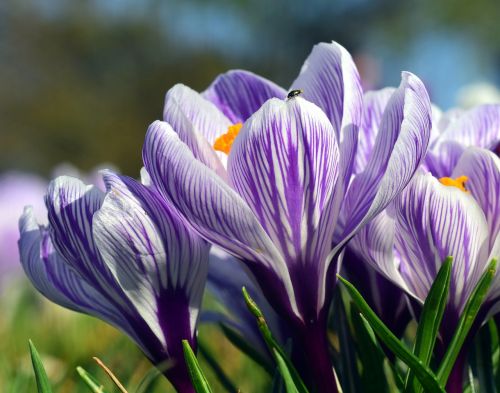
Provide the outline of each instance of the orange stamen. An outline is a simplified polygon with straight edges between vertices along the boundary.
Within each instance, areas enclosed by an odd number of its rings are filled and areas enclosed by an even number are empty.
[[[236,123],[236,124],[229,126],[227,132],[216,139],[213,146],[215,150],[223,152],[229,154],[233,143],[236,137],[240,131],[243,125],[242,123]]]
[[[457,188],[465,192],[469,192],[466,188],[464,183],[468,181],[468,177],[466,176],[461,176],[455,179],[454,179],[447,177],[443,177],[439,179],[439,182],[446,186],[452,186]]]

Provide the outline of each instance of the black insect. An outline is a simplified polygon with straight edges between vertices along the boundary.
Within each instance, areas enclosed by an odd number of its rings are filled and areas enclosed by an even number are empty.
[[[297,89],[289,92],[287,96],[287,99],[290,99],[298,96],[303,93],[303,90],[301,89]]]

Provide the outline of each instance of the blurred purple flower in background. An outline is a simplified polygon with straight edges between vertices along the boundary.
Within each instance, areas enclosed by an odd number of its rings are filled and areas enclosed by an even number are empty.
[[[17,242],[19,238],[18,220],[23,211],[24,207],[29,204],[33,204],[33,213],[39,222],[46,223],[46,209],[43,202],[43,196],[46,192],[47,182],[42,178],[32,174],[14,172],[8,172],[0,176],[0,284],[20,273],[19,254]]]
[[[95,186],[88,186],[73,177],[60,177],[51,182],[46,198],[49,226],[39,226],[31,209],[27,208],[20,221],[21,238],[19,243],[23,267],[35,287],[49,299],[65,307],[96,316],[110,323],[126,333],[138,344],[150,360],[161,368],[164,361],[170,362],[164,373],[179,392],[193,392],[184,360],[181,340],[185,339],[196,349],[196,325],[208,267],[209,245],[183,225],[177,214],[155,191],[130,178],[108,172],[104,175],[107,188],[106,195]]]

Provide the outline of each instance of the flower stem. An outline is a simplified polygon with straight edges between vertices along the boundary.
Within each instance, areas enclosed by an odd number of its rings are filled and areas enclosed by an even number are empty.
[[[292,352],[292,359],[299,372],[308,388],[311,392],[324,393],[337,393],[338,390],[328,349],[329,345],[327,337],[326,321],[318,320],[301,326],[297,329]]]

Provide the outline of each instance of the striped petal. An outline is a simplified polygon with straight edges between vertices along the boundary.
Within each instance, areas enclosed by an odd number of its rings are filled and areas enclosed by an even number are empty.
[[[359,75],[355,65],[348,51],[339,44],[333,43],[321,43],[314,46],[312,52],[306,60],[297,79],[293,83],[290,89],[303,89],[303,97],[319,106],[325,113],[331,122],[339,140],[342,141],[345,129],[353,126],[357,127],[361,126],[362,108],[362,90]]]
[[[331,217],[331,208],[338,175],[339,152],[336,138],[330,123],[322,111],[315,105],[299,97],[285,101],[276,99],[270,100],[246,122],[234,144],[228,162],[228,172],[231,183],[253,211],[269,236],[285,258],[290,269],[294,270],[297,275],[296,280],[303,280],[303,273],[307,271],[311,278],[311,286],[318,287],[318,271],[331,249],[331,234],[336,222],[336,217]],[[321,293],[325,288],[318,288]]]
[[[340,159],[341,177],[340,191],[344,192],[350,180],[357,148],[359,127],[361,126],[363,105],[362,98],[362,89],[358,72],[352,58],[346,49],[333,41],[332,43],[321,43],[314,46],[311,53],[304,63],[299,75],[292,85],[290,89],[303,89],[303,97],[319,106],[325,113],[331,122],[340,144]]]
[[[61,257],[54,248],[47,228],[38,225],[31,208],[26,208],[20,219],[20,235],[19,246],[22,265],[28,277],[37,290],[50,300],[64,307],[98,317],[121,329],[137,342],[140,343],[140,339],[118,309],[111,303]],[[149,356],[148,348],[142,346],[143,351]]]
[[[471,147],[465,150],[453,172],[452,177],[455,178],[464,175],[469,178],[465,185],[471,194],[479,204],[485,213],[488,224],[490,237],[489,244],[489,249],[492,250],[495,241],[500,232],[500,159],[493,153],[485,149]]]
[[[253,269],[257,269],[268,280],[276,280],[273,286],[280,298],[291,302],[290,306],[294,309],[294,297],[287,268],[283,258],[270,239],[245,201],[215,173],[195,159],[188,147],[182,142],[167,123],[155,122],[148,130],[143,150],[143,156],[145,167],[161,193],[172,203],[185,219],[201,236],[232,254],[251,263]]]
[[[401,191],[408,183],[419,166],[425,155],[429,139],[431,124],[431,111],[429,98],[421,81],[415,76],[409,73],[403,73],[401,85],[394,93],[386,107],[376,139],[372,154],[365,170],[354,178],[349,188],[342,210],[343,239],[346,239],[386,207]]]
[[[375,144],[376,136],[378,133],[382,118],[384,112],[388,102],[395,90],[394,88],[385,88],[377,91],[370,91],[364,94],[363,99],[363,114],[361,126],[359,134],[359,140],[355,163],[354,169],[354,173],[359,173],[364,170],[372,154],[373,148]]]
[[[203,96],[217,106],[233,123],[244,122],[266,102],[269,98],[285,98],[287,94],[285,90],[272,82],[248,71],[240,70],[233,70],[223,74],[219,75],[203,94]]]
[[[449,140],[448,141],[440,142],[439,147],[428,151],[424,163],[424,167],[436,177],[451,177],[452,172],[459,160],[466,147],[455,141]]]
[[[184,338],[193,342],[196,323],[208,267],[208,245],[185,227],[176,213],[154,192],[132,179],[118,176],[108,172],[104,177],[109,190],[101,208],[95,215],[93,229],[95,241],[104,261],[140,315],[167,349],[171,346],[180,346],[180,340]]]
[[[488,228],[484,214],[472,196],[456,188],[440,184],[430,173],[417,175],[395,203],[396,235],[396,246],[401,258],[401,272],[410,291],[418,299],[423,302],[444,259],[448,256],[453,256],[452,276],[449,301],[456,316],[460,313],[469,295],[486,267],[488,234]]]
[[[450,122],[447,128],[440,136],[440,141],[445,141],[449,140],[456,141],[465,147],[474,146],[490,149],[494,149],[500,141],[500,104],[487,104],[478,106],[463,113],[455,120]]]
[[[197,92],[182,84],[177,84],[168,91],[165,98],[165,102],[163,114],[163,120],[169,123],[179,136],[179,137],[191,150],[196,158],[222,176],[225,174],[224,166],[226,157],[223,153],[217,154],[212,147],[217,137],[227,132],[227,130],[231,123],[212,103],[205,99]]]
[[[109,292],[114,290],[108,287],[116,285],[110,271],[102,261],[93,241],[92,230],[93,215],[101,206],[104,195],[96,186],[87,186],[75,177],[61,176],[51,182],[45,199],[48,212],[48,218],[53,241],[57,250],[70,265],[84,277],[94,277],[99,288]]]

